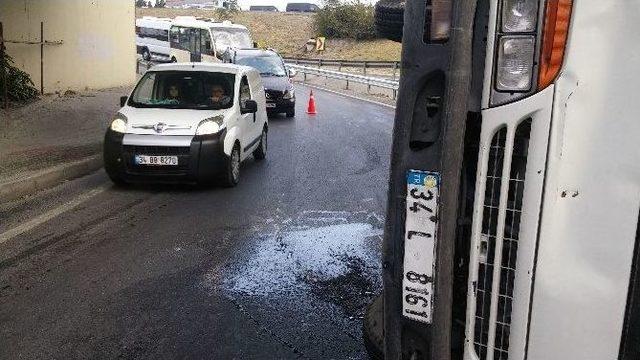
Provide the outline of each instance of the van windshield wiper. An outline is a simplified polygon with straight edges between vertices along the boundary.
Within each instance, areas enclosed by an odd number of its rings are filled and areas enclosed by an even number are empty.
[[[278,74],[271,72],[261,72],[260,75],[263,76],[283,76],[285,75]]]

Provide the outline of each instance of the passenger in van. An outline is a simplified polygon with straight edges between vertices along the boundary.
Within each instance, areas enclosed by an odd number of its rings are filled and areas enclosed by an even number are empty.
[[[214,84],[211,88],[211,96],[208,101],[215,107],[224,108],[229,106],[231,102],[231,98],[225,94],[225,91],[223,86],[219,84]]]

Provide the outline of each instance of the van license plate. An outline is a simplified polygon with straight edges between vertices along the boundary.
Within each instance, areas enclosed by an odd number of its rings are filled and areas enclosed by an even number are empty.
[[[139,155],[135,155],[135,165],[142,165],[165,166],[178,166],[178,156],[159,156]]]
[[[403,305],[402,315],[408,318],[428,324],[432,323],[432,317],[434,282],[434,268],[436,257],[437,231],[440,179],[440,173],[415,170],[408,170],[407,177],[406,214],[404,245],[403,291],[402,298]]]

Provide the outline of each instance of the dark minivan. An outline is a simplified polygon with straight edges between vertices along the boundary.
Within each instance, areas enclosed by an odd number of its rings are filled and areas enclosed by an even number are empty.
[[[224,60],[233,63],[252,67],[256,69],[260,72],[265,90],[267,113],[270,117],[284,112],[288,118],[295,117],[295,94],[293,85],[291,79],[295,75],[295,71],[291,70],[286,67],[282,58],[277,52],[270,50],[254,49],[237,49],[230,54],[230,58]]]

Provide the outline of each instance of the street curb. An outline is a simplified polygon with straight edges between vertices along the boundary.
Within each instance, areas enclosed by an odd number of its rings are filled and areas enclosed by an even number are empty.
[[[84,159],[56,166],[25,177],[9,181],[10,182],[0,183],[0,203],[9,202],[34,193],[54,186],[65,181],[74,179],[96,171],[102,167],[103,163],[101,155],[95,155]]]

